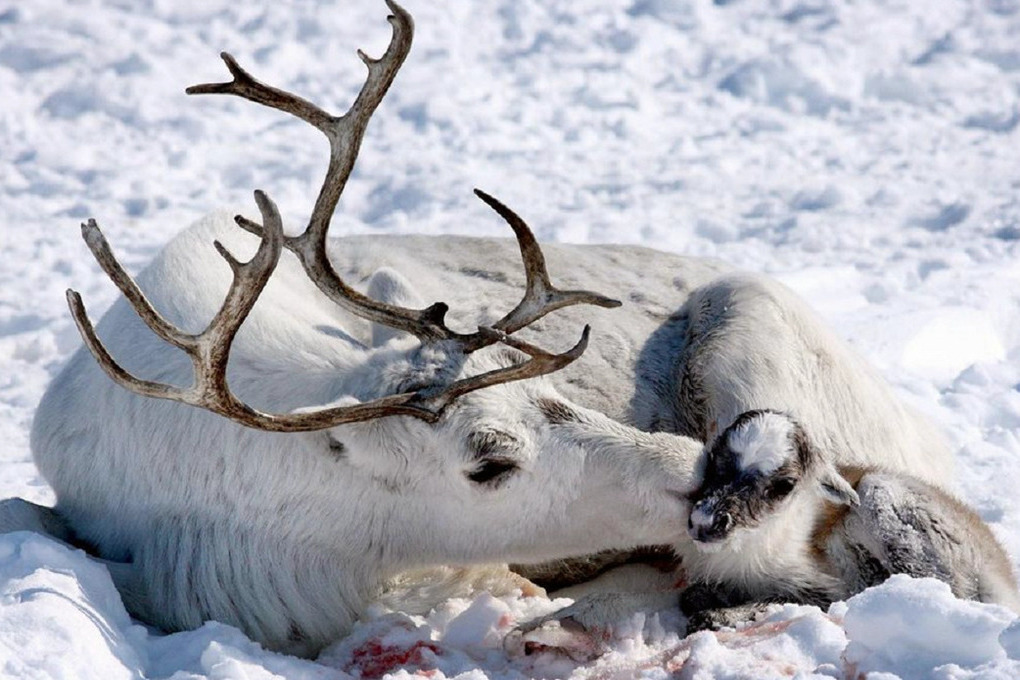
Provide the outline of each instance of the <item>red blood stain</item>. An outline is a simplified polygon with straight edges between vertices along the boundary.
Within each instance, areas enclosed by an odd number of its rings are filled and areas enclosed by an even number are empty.
[[[352,672],[356,670],[362,678],[377,679],[388,673],[403,668],[428,675],[435,671],[436,663],[435,657],[441,655],[440,648],[432,642],[418,641],[409,647],[399,647],[382,645],[378,640],[371,640],[352,651],[352,662],[348,670]]]

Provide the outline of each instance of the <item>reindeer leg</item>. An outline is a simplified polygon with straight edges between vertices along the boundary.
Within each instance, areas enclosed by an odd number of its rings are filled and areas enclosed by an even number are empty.
[[[504,641],[504,647],[511,656],[520,656],[539,651],[553,650],[567,655],[576,660],[588,660],[605,652],[615,630],[628,621],[637,612],[653,612],[676,607],[676,591],[659,591],[655,592],[612,592],[594,593],[579,599],[573,604],[550,614],[522,624],[510,633]]]

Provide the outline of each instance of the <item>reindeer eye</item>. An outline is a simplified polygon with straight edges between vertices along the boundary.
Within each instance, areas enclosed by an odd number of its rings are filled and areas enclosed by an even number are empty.
[[[773,500],[782,498],[788,495],[794,488],[796,484],[796,480],[789,478],[780,478],[771,483],[767,488],[765,494],[768,498]]]
[[[518,465],[512,460],[494,458],[481,461],[477,468],[465,475],[473,482],[480,484],[493,484],[502,481],[518,469]]]

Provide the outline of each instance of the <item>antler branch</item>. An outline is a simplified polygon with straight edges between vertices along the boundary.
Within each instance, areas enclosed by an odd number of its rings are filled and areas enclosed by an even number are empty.
[[[590,328],[586,326],[581,339],[573,348],[561,354],[553,354],[494,330],[481,330],[495,342],[503,342],[529,354],[533,358],[520,364],[463,379],[444,387],[436,386],[380,398],[366,403],[291,414],[273,414],[254,409],[241,401],[231,392],[227,382],[226,369],[233,339],[254,305],[278,263],[284,237],[280,215],[274,203],[261,191],[254,194],[263,218],[261,242],[255,255],[247,262],[240,262],[217,241],[215,247],[231,268],[233,278],[224,303],[205,329],[199,334],[185,333],[165,320],[152,305],[116,259],[95,220],[82,225],[83,238],[102,268],[116,284],[142,319],[160,338],[185,352],[192,361],[195,379],[191,387],[183,388],[138,378],[127,371],[114,360],[100,340],[77,291],[67,290],[67,299],[73,318],[86,345],[108,376],[124,388],[141,395],[172,400],[202,408],[256,429],[280,432],[315,431],[346,423],[375,419],[390,415],[409,415],[434,423],[449,404],[466,393],[494,385],[538,376],[563,368],[581,355],[586,347]]]
[[[309,276],[334,303],[363,318],[412,333],[425,342],[449,338],[450,333],[443,323],[448,306],[440,302],[422,310],[413,310],[375,301],[348,286],[333,269],[326,252],[326,237],[336,205],[353,169],[369,120],[388,90],[410,49],[413,35],[413,20],[405,10],[391,0],[386,1],[393,14],[387,18],[394,28],[390,43],[381,59],[372,59],[359,50],[359,55],[368,68],[367,79],[355,101],[343,116],[334,116],[300,97],[260,82],[243,69],[231,55],[225,52],[220,54],[234,78],[231,82],[198,85],[187,88],[187,94],[231,94],[294,115],[324,133],[330,143],[330,158],[326,174],[307,227],[301,235],[286,238],[285,246],[297,255]],[[257,225],[239,216],[236,221],[244,228],[257,234]]]

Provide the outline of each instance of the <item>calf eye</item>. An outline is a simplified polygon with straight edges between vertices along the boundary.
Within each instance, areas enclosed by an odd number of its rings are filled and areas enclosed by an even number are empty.
[[[795,487],[796,481],[789,478],[781,478],[772,482],[767,488],[765,494],[770,499],[779,499],[788,495]]]
[[[481,461],[478,467],[465,475],[474,483],[495,485],[504,480],[518,469],[518,465],[511,460],[494,458]]]

